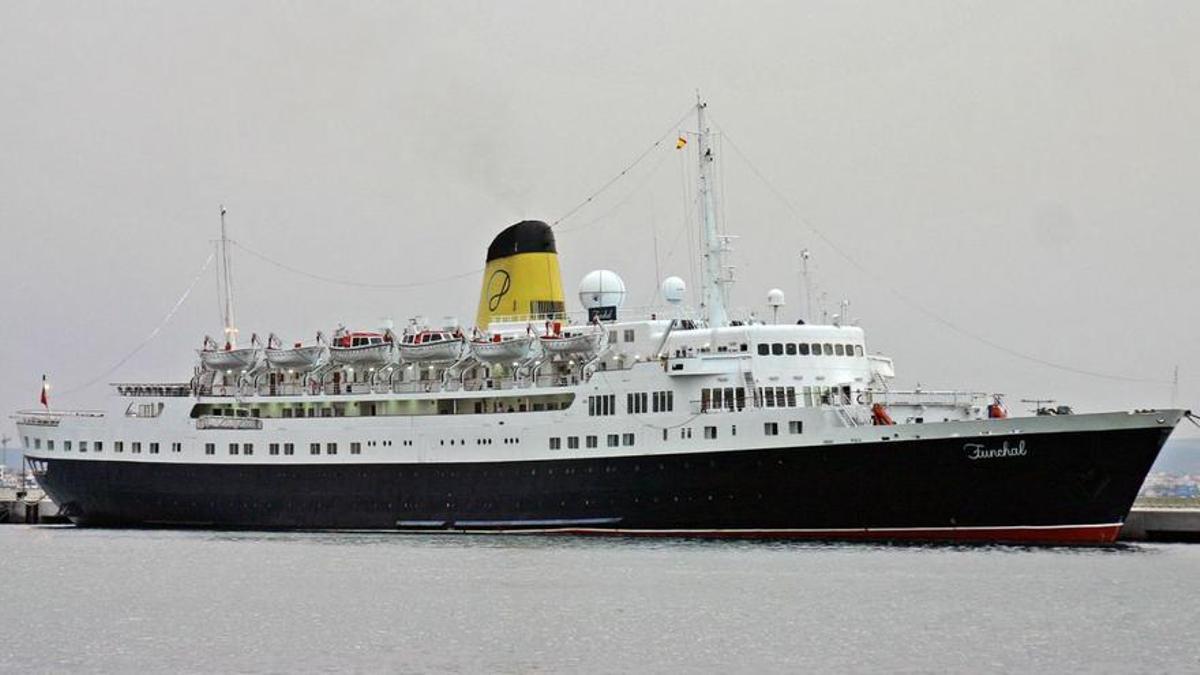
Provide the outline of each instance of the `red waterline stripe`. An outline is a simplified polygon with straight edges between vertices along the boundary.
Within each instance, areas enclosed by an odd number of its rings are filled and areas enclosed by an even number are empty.
[[[929,528],[831,529],[806,529],[648,530],[597,528],[518,529],[494,530],[467,530],[471,532],[486,532],[510,534],[574,534],[578,535],[766,539],[851,540],[898,541],[944,541],[986,543],[1088,544],[1093,545],[1111,544],[1116,540],[1122,524],[1095,525]]]

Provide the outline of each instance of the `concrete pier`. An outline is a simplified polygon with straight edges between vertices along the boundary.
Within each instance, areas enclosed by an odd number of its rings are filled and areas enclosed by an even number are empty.
[[[1131,511],[1119,535],[1119,539],[1123,541],[1176,542],[1200,542],[1200,507],[1163,507],[1135,506]]]
[[[19,524],[62,523],[68,521],[59,515],[58,506],[40,490],[29,490],[4,487],[0,489],[0,524],[8,523]]]

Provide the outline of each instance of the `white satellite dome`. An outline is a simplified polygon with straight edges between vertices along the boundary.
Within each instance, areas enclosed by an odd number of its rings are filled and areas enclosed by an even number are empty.
[[[579,300],[586,309],[592,309],[600,307],[622,307],[626,297],[626,287],[624,281],[615,272],[608,270],[595,270],[584,276],[579,287]]]
[[[769,307],[777,308],[785,305],[785,295],[783,290],[777,288],[773,288],[767,292],[767,303]]]
[[[686,284],[682,278],[675,276],[665,278],[661,285],[661,292],[665,301],[672,305],[677,305],[683,302],[686,291]]]

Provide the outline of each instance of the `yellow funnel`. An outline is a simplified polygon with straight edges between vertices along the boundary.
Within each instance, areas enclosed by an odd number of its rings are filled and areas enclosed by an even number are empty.
[[[524,319],[528,317],[544,318],[561,316],[565,308],[553,229],[544,222],[528,220],[514,224],[497,235],[488,248],[476,323],[478,328],[485,331],[492,321],[513,317]]]

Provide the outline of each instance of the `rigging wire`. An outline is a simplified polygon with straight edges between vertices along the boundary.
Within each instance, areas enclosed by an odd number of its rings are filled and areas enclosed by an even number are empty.
[[[569,210],[562,216],[550,224],[551,228],[555,228],[561,223],[573,216],[623,177],[664,142],[669,137],[676,132],[685,119],[696,109],[690,105],[687,111],[647,148],[628,165],[599,188]]]
[[[64,397],[88,388],[112,374],[120,368],[158,336],[158,335],[173,318],[191,294],[204,274],[215,259],[216,253],[211,251],[204,263],[196,273],[186,289],[163,318],[146,337],[127,354],[115,363],[112,367],[81,385],[60,392]]]
[[[381,289],[405,289],[423,287],[466,278],[481,274],[485,270],[482,267],[466,272],[425,280],[401,283],[382,283],[366,282],[330,277],[313,273],[274,259],[267,255],[251,248],[232,238],[230,242],[247,253],[263,261],[289,272],[318,281],[339,285],[362,288]]]
[[[949,320],[890,285],[868,267],[860,263],[840,246],[809,222],[780,190],[764,176],[728,133],[722,129],[721,134],[735,152],[746,164],[751,171],[788,210],[800,225],[809,230],[853,267],[907,305],[946,327],[970,339],[1016,358],[1059,370],[1100,379],[1134,383],[1170,384],[1169,381],[1152,378],[1141,378],[1089,370],[1055,362],[1008,347],[964,328]],[[713,124],[719,127],[713,118]]]

